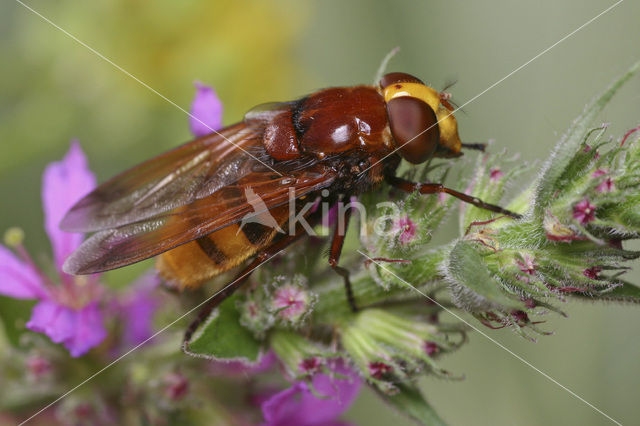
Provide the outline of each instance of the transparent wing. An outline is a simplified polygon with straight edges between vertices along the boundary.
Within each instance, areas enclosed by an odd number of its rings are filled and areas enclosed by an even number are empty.
[[[266,169],[260,160],[269,161],[263,150],[261,142],[264,124],[257,121],[246,121],[221,130],[219,134],[211,134],[197,139],[142,163],[103,183],[73,206],[63,219],[60,225],[62,229],[73,232],[90,232],[114,228],[146,219],[206,197],[257,169]]]
[[[334,172],[329,169],[311,166],[293,171],[284,178],[270,171],[254,172],[248,173],[233,184],[223,187],[208,196],[147,219],[113,229],[98,232],[87,240],[68,258],[63,267],[68,274],[87,274],[100,272],[128,265],[148,258],[213,232],[221,228],[240,221],[247,214],[262,213],[255,210],[255,205],[248,198],[259,197],[268,210],[289,202],[291,188],[294,199],[298,199],[318,190],[329,186],[335,179]]]

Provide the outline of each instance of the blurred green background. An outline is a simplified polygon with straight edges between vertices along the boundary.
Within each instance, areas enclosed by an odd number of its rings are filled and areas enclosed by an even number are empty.
[[[276,100],[288,100],[324,86],[371,82],[382,57],[397,45],[402,49],[388,68],[415,74],[438,88],[456,79],[452,92],[461,105],[611,5],[614,1],[589,0],[571,1],[343,1],[182,1],[102,0],[87,2],[30,0],[29,5],[185,109],[192,99],[194,79],[213,85],[225,104],[225,124],[241,119],[243,112],[255,104]],[[27,230],[26,246],[35,254],[46,256],[40,198],[40,177],[45,164],[62,156],[71,138],[79,138],[100,181],[131,165],[189,139],[188,116],[12,0],[0,4],[0,86],[3,94],[0,100],[0,231],[16,224]],[[464,108],[466,114],[458,114],[462,138],[470,141],[497,140],[491,149],[496,153],[504,147],[526,160],[541,160],[588,101],[640,57],[640,3],[627,0]],[[509,331],[486,331],[510,349],[617,420],[627,424],[638,423],[640,380],[640,308],[632,306],[582,304],[565,306],[569,319],[550,317],[546,327],[557,333],[530,344]],[[444,367],[467,378],[459,383],[430,379],[422,384],[427,397],[450,424],[524,425],[545,424],[609,424],[601,415],[476,332],[469,345],[442,362]],[[640,122],[640,78],[633,79],[600,118],[612,123],[609,134],[617,137]],[[378,401],[373,393],[364,391],[347,416],[362,425],[411,424]],[[451,224],[438,236],[441,242],[455,234],[455,224]],[[631,276],[639,283],[640,274]]]

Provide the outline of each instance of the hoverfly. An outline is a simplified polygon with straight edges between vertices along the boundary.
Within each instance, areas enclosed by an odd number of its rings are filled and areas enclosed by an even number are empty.
[[[458,134],[457,124],[447,97],[409,74],[395,72],[384,75],[377,86],[340,87],[323,89],[295,101],[269,104],[250,110],[241,122],[185,144],[134,167],[100,185],[71,208],[61,223],[62,230],[94,233],[65,261],[64,270],[71,274],[91,274],[125,266],[155,256],[159,273],[168,282],[182,288],[196,288],[206,281],[253,258],[234,281],[213,297],[186,333],[186,340],[213,308],[240,286],[254,269],[304,235],[304,230],[296,228],[292,235],[283,235],[275,229],[258,223],[238,224],[244,216],[254,211],[246,190],[259,197],[279,226],[286,226],[290,215],[289,192],[294,189],[296,202],[317,199],[323,189],[329,203],[373,189],[383,181],[405,192],[418,191],[423,194],[447,193],[475,206],[514,217],[519,215],[436,183],[416,183],[394,176],[402,158],[412,164],[424,163],[434,157],[456,157],[462,155],[461,148],[483,149],[483,144],[463,144]],[[348,303],[355,309],[347,271],[338,264],[346,232],[338,232],[337,226],[330,245],[329,265],[345,279]],[[308,211],[305,217],[310,224],[319,223],[321,213]],[[350,209],[343,218],[348,224]]]

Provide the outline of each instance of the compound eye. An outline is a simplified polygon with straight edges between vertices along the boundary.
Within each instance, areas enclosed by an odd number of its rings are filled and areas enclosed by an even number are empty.
[[[387,102],[387,109],[391,131],[400,154],[407,161],[414,164],[420,164],[431,158],[437,148],[440,136],[436,115],[429,105],[418,98],[408,97],[397,97]]]
[[[401,83],[414,83],[425,84],[421,80],[409,74],[400,72],[394,72],[386,74],[382,77],[379,83],[381,88],[384,89],[392,84]]]

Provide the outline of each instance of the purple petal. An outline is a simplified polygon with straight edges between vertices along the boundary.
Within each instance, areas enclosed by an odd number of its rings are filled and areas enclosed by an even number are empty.
[[[323,224],[324,226],[325,222],[328,227],[333,227],[336,223],[338,219],[338,211],[339,205],[337,202],[336,204],[329,208],[329,210],[326,215],[326,218],[323,218]]]
[[[69,339],[73,336],[76,318],[74,311],[51,300],[43,300],[37,304],[33,309],[31,318],[26,325],[27,328],[33,331],[45,334],[55,343],[61,343]]]
[[[153,272],[149,272],[138,279],[132,284],[133,292],[123,301],[121,305],[125,326],[123,336],[123,342],[128,346],[135,346],[145,341],[151,337],[153,333],[153,317],[158,306],[159,302],[153,293],[159,282],[157,275]]]
[[[99,344],[106,336],[102,318],[97,302],[91,303],[78,311],[49,300],[43,300],[34,307],[30,321],[26,325],[27,329],[45,334],[55,343],[63,343],[73,357],[81,356],[91,348]]]
[[[316,374],[311,381],[315,391],[321,398],[316,397],[305,382],[296,382],[289,388],[274,395],[262,404],[262,410],[266,425],[273,426],[298,425],[317,425],[338,424],[337,419],[350,405],[357,395],[360,387],[360,380],[356,374],[345,366],[340,360],[333,365],[332,370],[340,376],[331,376],[324,374]]]
[[[98,345],[103,341],[107,334],[106,330],[104,327],[102,315],[98,306],[98,302],[92,302],[83,308],[75,312],[76,316],[76,323],[74,328],[72,337],[64,342],[65,347],[68,349],[72,357],[78,357],[84,354],[94,347]]]
[[[46,297],[47,293],[37,272],[32,266],[21,261],[8,249],[0,245],[0,294],[18,299],[40,299]]]
[[[83,196],[92,190],[96,184],[95,176],[88,168],[86,157],[77,141],[73,141],[68,152],[61,161],[52,163],[47,166],[43,175],[42,196],[45,219],[45,229],[51,241],[55,263],[59,271],[66,257],[70,254],[79,246],[83,239],[83,235],[64,232],[59,229],[59,224],[66,212]]]
[[[190,128],[192,133],[197,137],[207,135],[220,128],[222,124],[222,103],[212,88],[199,82],[195,82],[196,92],[194,99],[191,105]]]

